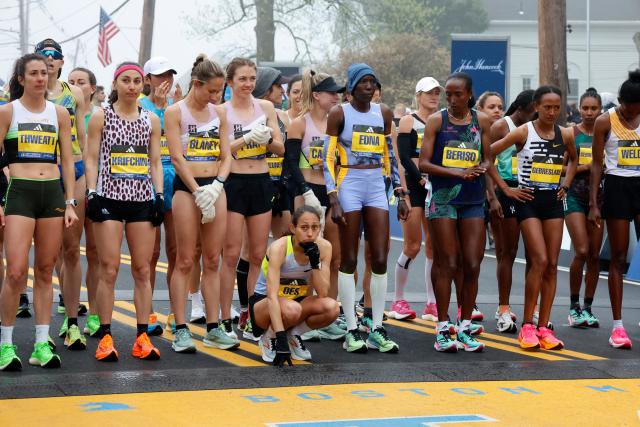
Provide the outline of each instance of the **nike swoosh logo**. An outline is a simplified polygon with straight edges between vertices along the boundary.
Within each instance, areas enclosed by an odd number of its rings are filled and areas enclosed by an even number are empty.
[[[563,144],[554,144],[552,145],[554,149],[555,148],[556,148],[562,145]]]

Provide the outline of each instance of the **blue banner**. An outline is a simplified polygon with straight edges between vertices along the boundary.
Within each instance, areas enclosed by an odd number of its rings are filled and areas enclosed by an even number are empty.
[[[504,99],[508,100],[509,48],[509,39],[505,37],[497,37],[491,38],[481,35],[475,37],[470,35],[452,36],[451,57],[451,72],[465,72],[473,78],[473,87],[476,98],[486,91],[494,91],[500,93]]]

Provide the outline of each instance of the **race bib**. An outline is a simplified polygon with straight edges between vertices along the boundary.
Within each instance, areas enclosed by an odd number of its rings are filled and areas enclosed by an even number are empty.
[[[640,170],[640,140],[620,140],[618,143],[618,167],[622,169],[633,170]]]
[[[307,296],[309,285],[305,280],[299,279],[281,279],[281,283],[279,287],[278,296],[281,297],[293,300],[298,298]]]
[[[517,156],[515,155],[511,157],[511,172],[512,176],[517,176],[518,169],[518,165]]]
[[[17,158],[22,159],[47,160],[55,160],[56,156],[57,138],[57,130],[55,126],[50,124],[36,123],[18,123],[18,149]]]
[[[561,157],[553,158],[545,156],[534,156],[531,169],[530,178],[531,185],[542,188],[557,188],[561,178],[563,158]]]
[[[308,161],[309,165],[313,167],[322,166],[323,162],[324,141],[320,138],[314,138],[311,142],[309,148],[309,157]]]
[[[169,160],[170,158],[170,152],[168,146],[167,140],[163,129],[160,139],[160,151],[161,159],[164,160]]]
[[[352,142],[351,151],[353,155],[357,157],[380,158],[384,152],[385,137],[384,136],[384,128],[377,126],[355,125],[354,124],[352,134]]]
[[[420,154],[421,149],[423,141],[423,133],[421,133],[417,132],[416,152],[416,154]]]
[[[111,147],[110,166],[112,177],[118,179],[149,179],[149,161],[147,147],[140,146],[115,145]]]
[[[282,173],[282,169],[284,157],[267,157],[267,161],[269,172],[269,174],[272,179],[279,179]]]
[[[220,141],[217,137],[197,135],[190,135],[185,158],[189,161],[216,161],[220,155]]]
[[[592,160],[592,145],[590,144],[581,144],[579,148],[579,165],[584,165],[591,164]]]
[[[464,169],[480,164],[480,157],[479,152],[474,143],[469,142],[455,141],[452,140],[448,142],[443,151],[442,165],[446,167]]]
[[[68,111],[70,116],[71,124],[71,138],[72,144],[76,144],[77,142],[77,136],[76,117],[75,112],[72,108],[67,108]]]

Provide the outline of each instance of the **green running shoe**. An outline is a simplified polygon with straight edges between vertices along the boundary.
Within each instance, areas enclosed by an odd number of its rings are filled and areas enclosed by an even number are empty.
[[[64,343],[68,350],[82,350],[86,349],[86,339],[81,332],[77,325],[73,325],[68,328],[65,338]]]
[[[372,318],[363,315],[360,319],[359,330],[360,332],[369,333],[373,330],[373,323]]]
[[[31,365],[38,366],[45,368],[59,368],[61,365],[60,357],[57,354],[53,353],[47,342],[41,342],[39,343],[35,343],[33,352],[30,357],[29,362]]]
[[[569,326],[579,328],[588,326],[588,318],[578,305],[570,310],[568,317]]]
[[[587,326],[591,328],[598,328],[599,326],[599,321],[598,317],[594,314],[592,313],[591,308],[592,307],[585,307],[582,312],[587,320]]]
[[[457,352],[457,345],[455,340],[451,336],[449,327],[437,332],[436,339],[434,345],[435,350],[439,352],[453,352],[453,353]]]
[[[196,353],[196,348],[193,342],[191,333],[188,328],[177,329],[172,343],[172,348],[178,353]]]
[[[397,353],[399,350],[399,346],[393,341],[388,338],[386,330],[381,326],[380,326],[370,333],[366,342],[367,347],[372,349],[376,349],[382,353]]]
[[[243,338],[249,340],[256,342],[259,341],[259,337],[257,337],[253,334],[252,323],[250,319],[246,322],[245,330],[244,328],[243,334]]]
[[[95,314],[90,314],[87,318],[83,332],[91,337],[97,337],[100,327],[100,322],[99,315]]]
[[[232,349],[236,348],[240,346],[240,341],[236,338],[229,336],[222,325],[211,330],[207,332],[203,339],[204,346],[216,348],[225,350]]]
[[[467,352],[482,352],[484,348],[484,344],[476,340],[472,333],[470,329],[464,330],[458,330],[456,337],[456,344],[458,349],[462,349]]]
[[[338,326],[335,321],[327,326],[317,330],[319,336],[322,338],[335,341],[343,339],[347,332],[343,329]]]
[[[366,353],[368,349],[366,343],[361,336],[359,330],[355,329],[350,331],[345,335],[345,339],[343,343],[343,349],[350,353]]]
[[[53,339],[52,339],[50,335],[48,338],[48,344],[52,351],[55,351],[57,347]]]
[[[58,338],[65,338],[67,333],[68,327],[68,317],[65,315],[63,322],[60,328],[58,336],[60,337]]]
[[[22,369],[22,364],[20,358],[16,354],[17,345],[9,344],[3,344],[0,348],[0,370],[7,371],[18,371]]]
[[[301,338],[303,341],[316,342],[320,342],[321,340],[321,335],[319,331],[314,329],[303,334],[302,334]]]

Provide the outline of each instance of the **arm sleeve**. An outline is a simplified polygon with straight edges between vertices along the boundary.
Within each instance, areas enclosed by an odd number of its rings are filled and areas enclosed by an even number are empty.
[[[328,194],[329,193],[337,191],[335,176],[336,155],[336,151],[338,140],[338,136],[328,136],[325,138],[324,151],[324,160],[323,165],[325,182]]]
[[[397,142],[399,154],[400,161],[402,165],[407,173],[413,180],[418,181],[422,178],[421,174],[416,165],[412,160],[411,155],[411,133],[400,133],[397,138]]]
[[[391,135],[385,136],[386,144],[386,150],[385,156],[386,170],[389,171],[390,176],[393,189],[401,187],[397,160],[394,152],[393,147]]]
[[[301,153],[301,148],[302,140],[298,138],[294,138],[290,139],[288,138],[285,143],[285,155],[284,155],[286,167],[295,186],[298,195],[303,194],[307,189],[306,183],[299,166],[299,160]]]

